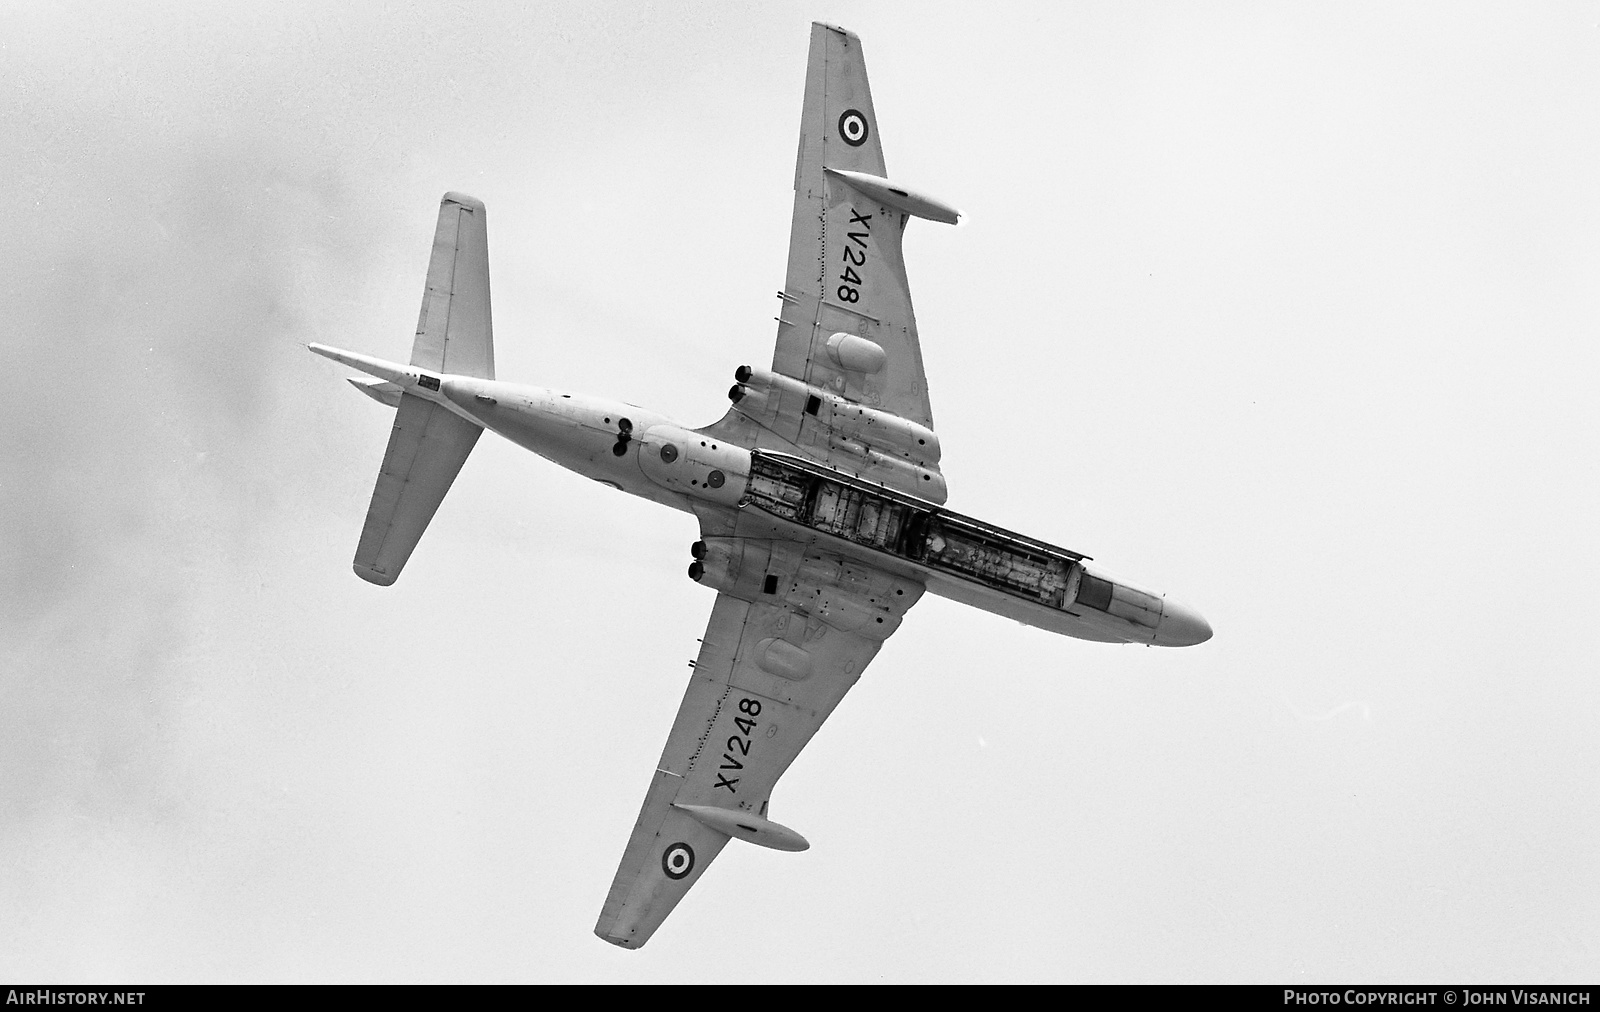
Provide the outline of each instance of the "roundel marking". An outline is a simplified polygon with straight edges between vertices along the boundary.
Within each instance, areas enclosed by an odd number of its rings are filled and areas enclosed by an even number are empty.
[[[695,862],[695,856],[691,847],[687,843],[679,842],[668,846],[662,855],[662,865],[664,873],[671,879],[680,880],[686,876],[693,870]]]
[[[870,131],[866,120],[862,113],[854,109],[847,109],[841,115],[838,122],[838,129],[841,137],[849,146],[858,147],[864,143],[868,138]]]

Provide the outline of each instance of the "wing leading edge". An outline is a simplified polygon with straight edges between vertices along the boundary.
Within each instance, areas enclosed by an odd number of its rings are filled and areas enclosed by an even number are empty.
[[[921,585],[786,541],[707,537],[702,580],[720,589],[688,687],[595,929],[600,938],[630,949],[643,945],[734,835],[778,850],[804,849],[804,839],[766,818],[771,790],[924,591]]]

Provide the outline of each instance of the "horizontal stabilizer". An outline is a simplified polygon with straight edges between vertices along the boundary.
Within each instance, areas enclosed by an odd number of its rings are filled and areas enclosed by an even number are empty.
[[[439,390],[438,373],[492,379],[494,374],[485,206],[481,201],[452,191],[441,200],[425,289],[409,367],[316,344],[310,350],[368,373],[380,382],[357,381],[358,388],[383,402],[397,404],[397,413],[353,563],[357,576],[384,587],[395,582],[483,429],[419,393]]]
[[[390,408],[398,408],[403,390],[400,386],[386,380],[371,378],[349,377],[348,381],[357,389]]]
[[[418,371],[397,363],[317,343],[308,343],[307,348],[313,353],[367,373],[372,376],[407,389],[415,385],[419,375]]]
[[[453,191],[442,198],[430,263],[410,364],[434,372],[494,379],[494,370],[485,205],[479,200]]]
[[[401,395],[398,410],[352,566],[360,578],[385,587],[395,582],[483,429],[437,404],[412,395]]]

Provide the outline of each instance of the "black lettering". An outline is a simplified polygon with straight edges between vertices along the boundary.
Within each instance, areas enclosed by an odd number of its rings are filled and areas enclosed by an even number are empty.
[[[730,736],[727,746],[730,750],[735,749],[740,749],[741,755],[748,756],[749,744],[748,739],[743,739],[736,736]]]
[[[861,277],[856,273],[852,267],[846,266],[843,274],[840,275],[840,279],[850,284],[859,285],[863,284]]]
[[[740,717],[735,719],[735,723],[745,735],[751,735],[753,729],[756,725],[755,721]]]
[[[859,253],[847,245],[843,249],[843,254],[844,258],[847,262],[856,266],[864,266],[866,262],[866,253]]]
[[[743,768],[742,763],[725,752],[723,758],[727,761],[718,768],[723,769],[728,769],[735,770]],[[738,739],[729,739],[733,741]]]
[[[735,778],[730,781],[719,773],[717,781],[714,785],[713,789],[726,787],[731,793],[736,793],[736,789],[734,785],[738,782],[739,778]]]
[[[852,215],[849,224],[861,224],[870,231],[870,221],[873,215],[862,216],[852,207]]]
[[[846,233],[850,239],[865,249],[867,245],[865,241],[869,234],[864,232],[859,233],[855,232]]]

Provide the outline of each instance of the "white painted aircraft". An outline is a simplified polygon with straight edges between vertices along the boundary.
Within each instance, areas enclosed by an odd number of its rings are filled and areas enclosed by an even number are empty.
[[[849,31],[819,23],[811,31],[789,259],[774,357],[770,369],[739,367],[725,418],[703,429],[688,429],[655,412],[615,400],[503,382],[494,377],[485,214],[482,202],[453,192],[443,197],[418,329],[408,365],[313,344],[309,349],[372,376],[350,382],[398,412],[353,563],[357,576],[384,587],[394,582],[481,432],[487,428],[562,466],[624,491],[694,514],[702,527],[688,575],[717,593],[698,659],[595,930],[602,939],[632,949],[644,944],[732,838],[791,852],[809,847],[803,836],[767,817],[772,788],[925,591],[1068,636],[1095,641],[1180,646],[1205,642],[1212,632],[1200,615],[1170,599],[1114,580],[1083,556],[949,511],[901,248],[902,232],[911,217],[955,224],[956,209],[888,180],[859,39]]]

